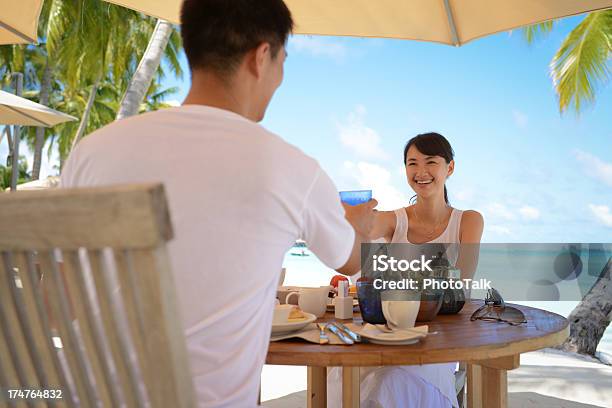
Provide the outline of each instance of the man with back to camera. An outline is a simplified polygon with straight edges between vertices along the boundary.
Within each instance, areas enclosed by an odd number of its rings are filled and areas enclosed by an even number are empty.
[[[62,187],[77,187],[160,181],[165,185],[176,238],[168,244],[198,404],[203,407],[239,407],[256,405],[260,375],[268,347],[275,294],[284,255],[298,237],[307,241],[311,250],[328,266],[350,276],[360,270],[359,247],[370,232],[376,201],[343,209],[335,186],[317,162],[256,123],[262,120],[270,99],[282,81],[286,41],[293,28],[292,16],[282,0],[185,0],[182,10],[182,36],[192,75],[191,89],[182,106],[132,117],[109,125],[83,140],[67,160],[62,176]]]

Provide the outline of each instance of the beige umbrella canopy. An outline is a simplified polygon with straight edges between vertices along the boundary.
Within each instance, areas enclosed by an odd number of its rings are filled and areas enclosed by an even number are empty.
[[[36,42],[38,21],[42,7],[43,0],[0,0],[0,45],[11,44],[23,44]]]
[[[296,25],[295,33],[302,34],[391,38],[430,41],[453,45],[460,45],[484,36],[544,21],[612,7],[612,0],[285,0],[293,15]],[[106,0],[175,23],[179,22],[181,0]]]
[[[51,127],[64,122],[77,120],[77,118],[52,109],[45,106],[6,92],[0,90],[0,125],[42,126],[47,127]]]
[[[175,24],[180,24],[180,7],[184,0],[103,0],[105,1],[126,7],[143,13],[155,17],[163,19]]]

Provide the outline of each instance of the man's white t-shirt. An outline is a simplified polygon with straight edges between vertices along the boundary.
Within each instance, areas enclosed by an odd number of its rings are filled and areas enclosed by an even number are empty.
[[[354,231],[346,220],[335,186],[316,161],[257,124],[235,113],[202,105],[188,105],[140,115],[111,124],[82,140],[66,162],[61,179],[61,187],[80,187],[145,182],[162,182],[165,186],[175,237],[168,246],[199,407],[239,407],[256,405],[260,376],[269,342],[275,294],[284,255],[298,237],[304,239],[315,254],[329,267],[335,269],[345,264],[351,252],[354,240]]]

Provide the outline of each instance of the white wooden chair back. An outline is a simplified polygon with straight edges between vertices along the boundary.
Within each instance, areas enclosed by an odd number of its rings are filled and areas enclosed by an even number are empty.
[[[102,407],[194,407],[193,387],[188,364],[184,337],[176,302],[175,290],[166,250],[166,241],[172,237],[171,223],[162,185],[140,185],[84,189],[68,189],[0,194],[0,387],[5,395],[0,396],[0,406]],[[47,390],[47,400],[39,399],[44,393],[31,394],[37,400],[9,399],[8,390]],[[62,399],[50,399],[53,393],[48,390],[62,390]],[[56,346],[54,337],[61,339],[61,350]]]

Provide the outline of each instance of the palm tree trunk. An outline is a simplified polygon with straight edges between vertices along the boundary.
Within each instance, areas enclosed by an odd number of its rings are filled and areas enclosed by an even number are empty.
[[[89,116],[94,103],[97,92],[98,87],[101,79],[101,73],[93,84],[92,89],[87,102],[86,107],[84,111],[75,136],[72,143],[71,150],[72,151],[83,136],[85,132],[87,125]]]
[[[173,29],[172,24],[164,20],[159,19],[143,56],[129,84],[120,106],[117,116],[117,120],[137,114],[139,110],[139,107],[144,98],[154,76],[158,68]]]
[[[12,145],[13,147],[11,128],[10,126],[6,125],[5,127],[4,125],[3,135],[5,134],[7,137],[8,146],[9,150],[9,156],[13,155],[12,154]],[[0,139],[0,143],[2,139],[2,137],[1,136]],[[10,164],[6,163],[7,166]]]
[[[584,298],[571,313],[568,319],[570,322],[570,334],[568,338],[559,348],[565,350],[594,356],[599,342],[610,322],[612,315],[612,256],[604,268],[598,280]]]
[[[45,127],[38,127],[36,130],[36,138],[34,152],[32,173],[31,180],[38,180],[39,178],[42,159],[42,151],[44,146],[45,136]],[[49,63],[47,62],[43,73],[39,101],[43,105],[48,105],[49,95],[51,85],[51,68]]]

